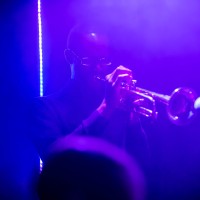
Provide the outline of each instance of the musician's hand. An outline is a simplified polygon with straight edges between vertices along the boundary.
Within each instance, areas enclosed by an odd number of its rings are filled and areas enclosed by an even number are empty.
[[[106,80],[107,84],[105,97],[100,107],[99,106],[99,111],[108,114],[108,115],[114,111],[112,110],[114,110],[119,107],[122,99],[123,99],[124,91],[126,91],[131,83],[133,79],[133,74],[131,70],[123,66],[119,66],[111,73],[106,76]]]

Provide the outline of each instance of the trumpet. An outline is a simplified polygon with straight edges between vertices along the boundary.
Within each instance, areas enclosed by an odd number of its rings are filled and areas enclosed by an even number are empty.
[[[142,88],[136,87],[134,83],[128,91],[129,95],[130,96],[134,96],[132,103],[133,103],[133,107],[132,107],[135,112],[146,117],[149,117],[154,119],[156,118],[158,113],[156,108],[156,104],[159,102],[165,105],[168,117],[171,122],[176,125],[184,125],[188,124],[193,120],[196,115],[199,105],[199,103],[197,107],[197,98],[199,102],[200,97],[197,97],[196,92],[189,88],[183,87],[177,88],[170,94],[172,95],[167,95],[158,93],[148,90]],[[144,104],[140,102],[144,102],[149,100],[150,104]]]
[[[193,89],[186,87],[181,87],[177,88],[169,95],[162,94],[138,87],[136,87],[137,80],[132,80],[131,84],[127,84],[125,81],[121,83],[122,88],[125,89],[126,95],[122,95],[121,101],[122,103],[122,108],[128,109],[138,114],[152,119],[156,119],[158,114],[157,108],[157,103],[165,104],[167,114],[169,119],[173,124],[183,126],[181,125],[186,125],[190,123],[195,118],[197,114],[200,110],[200,97],[198,97],[196,93]],[[96,78],[101,81],[106,82],[106,80],[96,75]]]

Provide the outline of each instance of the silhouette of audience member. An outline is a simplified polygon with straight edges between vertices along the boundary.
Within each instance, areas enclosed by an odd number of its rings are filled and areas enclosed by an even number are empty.
[[[70,136],[56,142],[48,158],[45,163],[39,179],[38,188],[39,200],[115,200],[142,200],[145,196],[145,181],[142,173],[133,159],[129,157],[126,153],[117,147],[100,139],[90,137],[74,136]]]

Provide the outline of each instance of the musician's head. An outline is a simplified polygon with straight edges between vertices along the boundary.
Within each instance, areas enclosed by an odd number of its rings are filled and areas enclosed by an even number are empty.
[[[71,79],[80,79],[84,81],[89,81],[89,82],[93,81],[94,77],[99,76],[102,78],[111,71],[112,62],[111,55],[111,49],[110,40],[107,33],[105,26],[94,24],[96,25],[86,24],[78,24],[72,28],[68,35],[66,48],[65,51],[65,57],[70,65],[71,69]]]

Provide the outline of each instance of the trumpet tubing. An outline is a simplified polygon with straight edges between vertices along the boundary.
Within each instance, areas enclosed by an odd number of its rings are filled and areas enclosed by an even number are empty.
[[[174,90],[171,95],[167,95],[161,94],[144,89],[143,88],[135,87],[135,89],[129,91],[131,93],[138,96],[139,97],[146,99],[151,102],[151,108],[147,107],[142,107],[138,108],[138,104],[134,104],[132,105],[136,108],[135,111],[147,117],[151,117],[155,118],[157,116],[156,103],[156,102],[160,102],[165,105],[166,105],[166,108],[167,114],[171,122],[177,125],[184,125],[190,123],[193,118],[194,118],[196,114],[195,101],[198,99],[196,94],[192,89],[184,87],[181,87]]]

